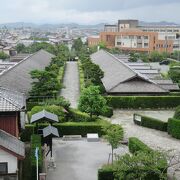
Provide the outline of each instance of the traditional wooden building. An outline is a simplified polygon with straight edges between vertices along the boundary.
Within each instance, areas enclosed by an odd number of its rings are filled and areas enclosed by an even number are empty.
[[[0,87],[0,179],[5,179],[18,180],[21,168],[21,160],[24,159],[25,155],[25,150],[24,143],[19,140],[19,134],[23,125],[25,122],[25,100],[24,96],[20,93]]]

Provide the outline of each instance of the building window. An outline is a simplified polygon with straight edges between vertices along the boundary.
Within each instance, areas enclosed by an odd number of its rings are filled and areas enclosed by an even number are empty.
[[[144,36],[144,40],[145,38],[147,41],[148,37],[149,36]]]
[[[0,163],[0,174],[8,174],[8,163],[6,162],[2,162],[4,163]]]

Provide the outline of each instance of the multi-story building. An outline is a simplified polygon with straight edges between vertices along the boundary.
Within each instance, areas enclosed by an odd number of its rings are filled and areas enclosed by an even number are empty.
[[[180,41],[179,37],[180,31],[180,26],[139,26],[139,28],[145,32],[154,32],[158,33],[158,38],[161,40],[172,40],[173,42],[173,50],[180,50]]]
[[[117,25],[105,25],[104,30],[104,32],[101,32],[100,35],[99,39],[91,37],[92,38],[88,38],[88,46],[92,46],[99,43],[97,42],[104,42],[108,48],[112,48],[116,47],[119,48],[123,50],[132,51],[145,52],[149,53],[155,50],[161,52],[167,52],[172,53],[174,49],[175,50],[179,49],[179,39],[177,38],[177,34],[179,34],[180,30],[179,31],[178,27],[173,27],[173,26],[168,28],[166,27],[158,29],[156,27],[150,29],[150,26],[139,26],[139,24],[138,20],[119,20]]]

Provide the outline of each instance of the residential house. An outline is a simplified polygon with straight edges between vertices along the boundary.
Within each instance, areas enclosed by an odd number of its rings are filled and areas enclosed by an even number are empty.
[[[12,180],[20,180],[21,171],[22,167],[22,161],[25,157],[25,148],[24,143],[19,140],[19,135],[22,127],[25,122],[25,99],[23,95],[23,94],[10,90],[0,87],[0,179],[3,180],[9,179]]]

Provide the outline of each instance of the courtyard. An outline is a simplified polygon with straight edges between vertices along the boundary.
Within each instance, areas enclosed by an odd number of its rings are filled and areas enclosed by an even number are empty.
[[[102,141],[96,142],[87,142],[86,138],[82,138],[81,140],[77,141],[62,141],[62,140],[57,138],[53,139],[53,151],[54,161],[56,165],[56,168],[52,168],[48,169],[48,173],[47,180],[58,180],[56,179],[65,180],[97,180],[97,176],[98,170],[103,164],[107,164],[108,162],[109,153],[111,152],[111,148],[108,144],[108,143],[101,140]],[[123,145],[122,145],[117,149],[115,151],[116,154],[122,155],[128,152],[128,147]]]

